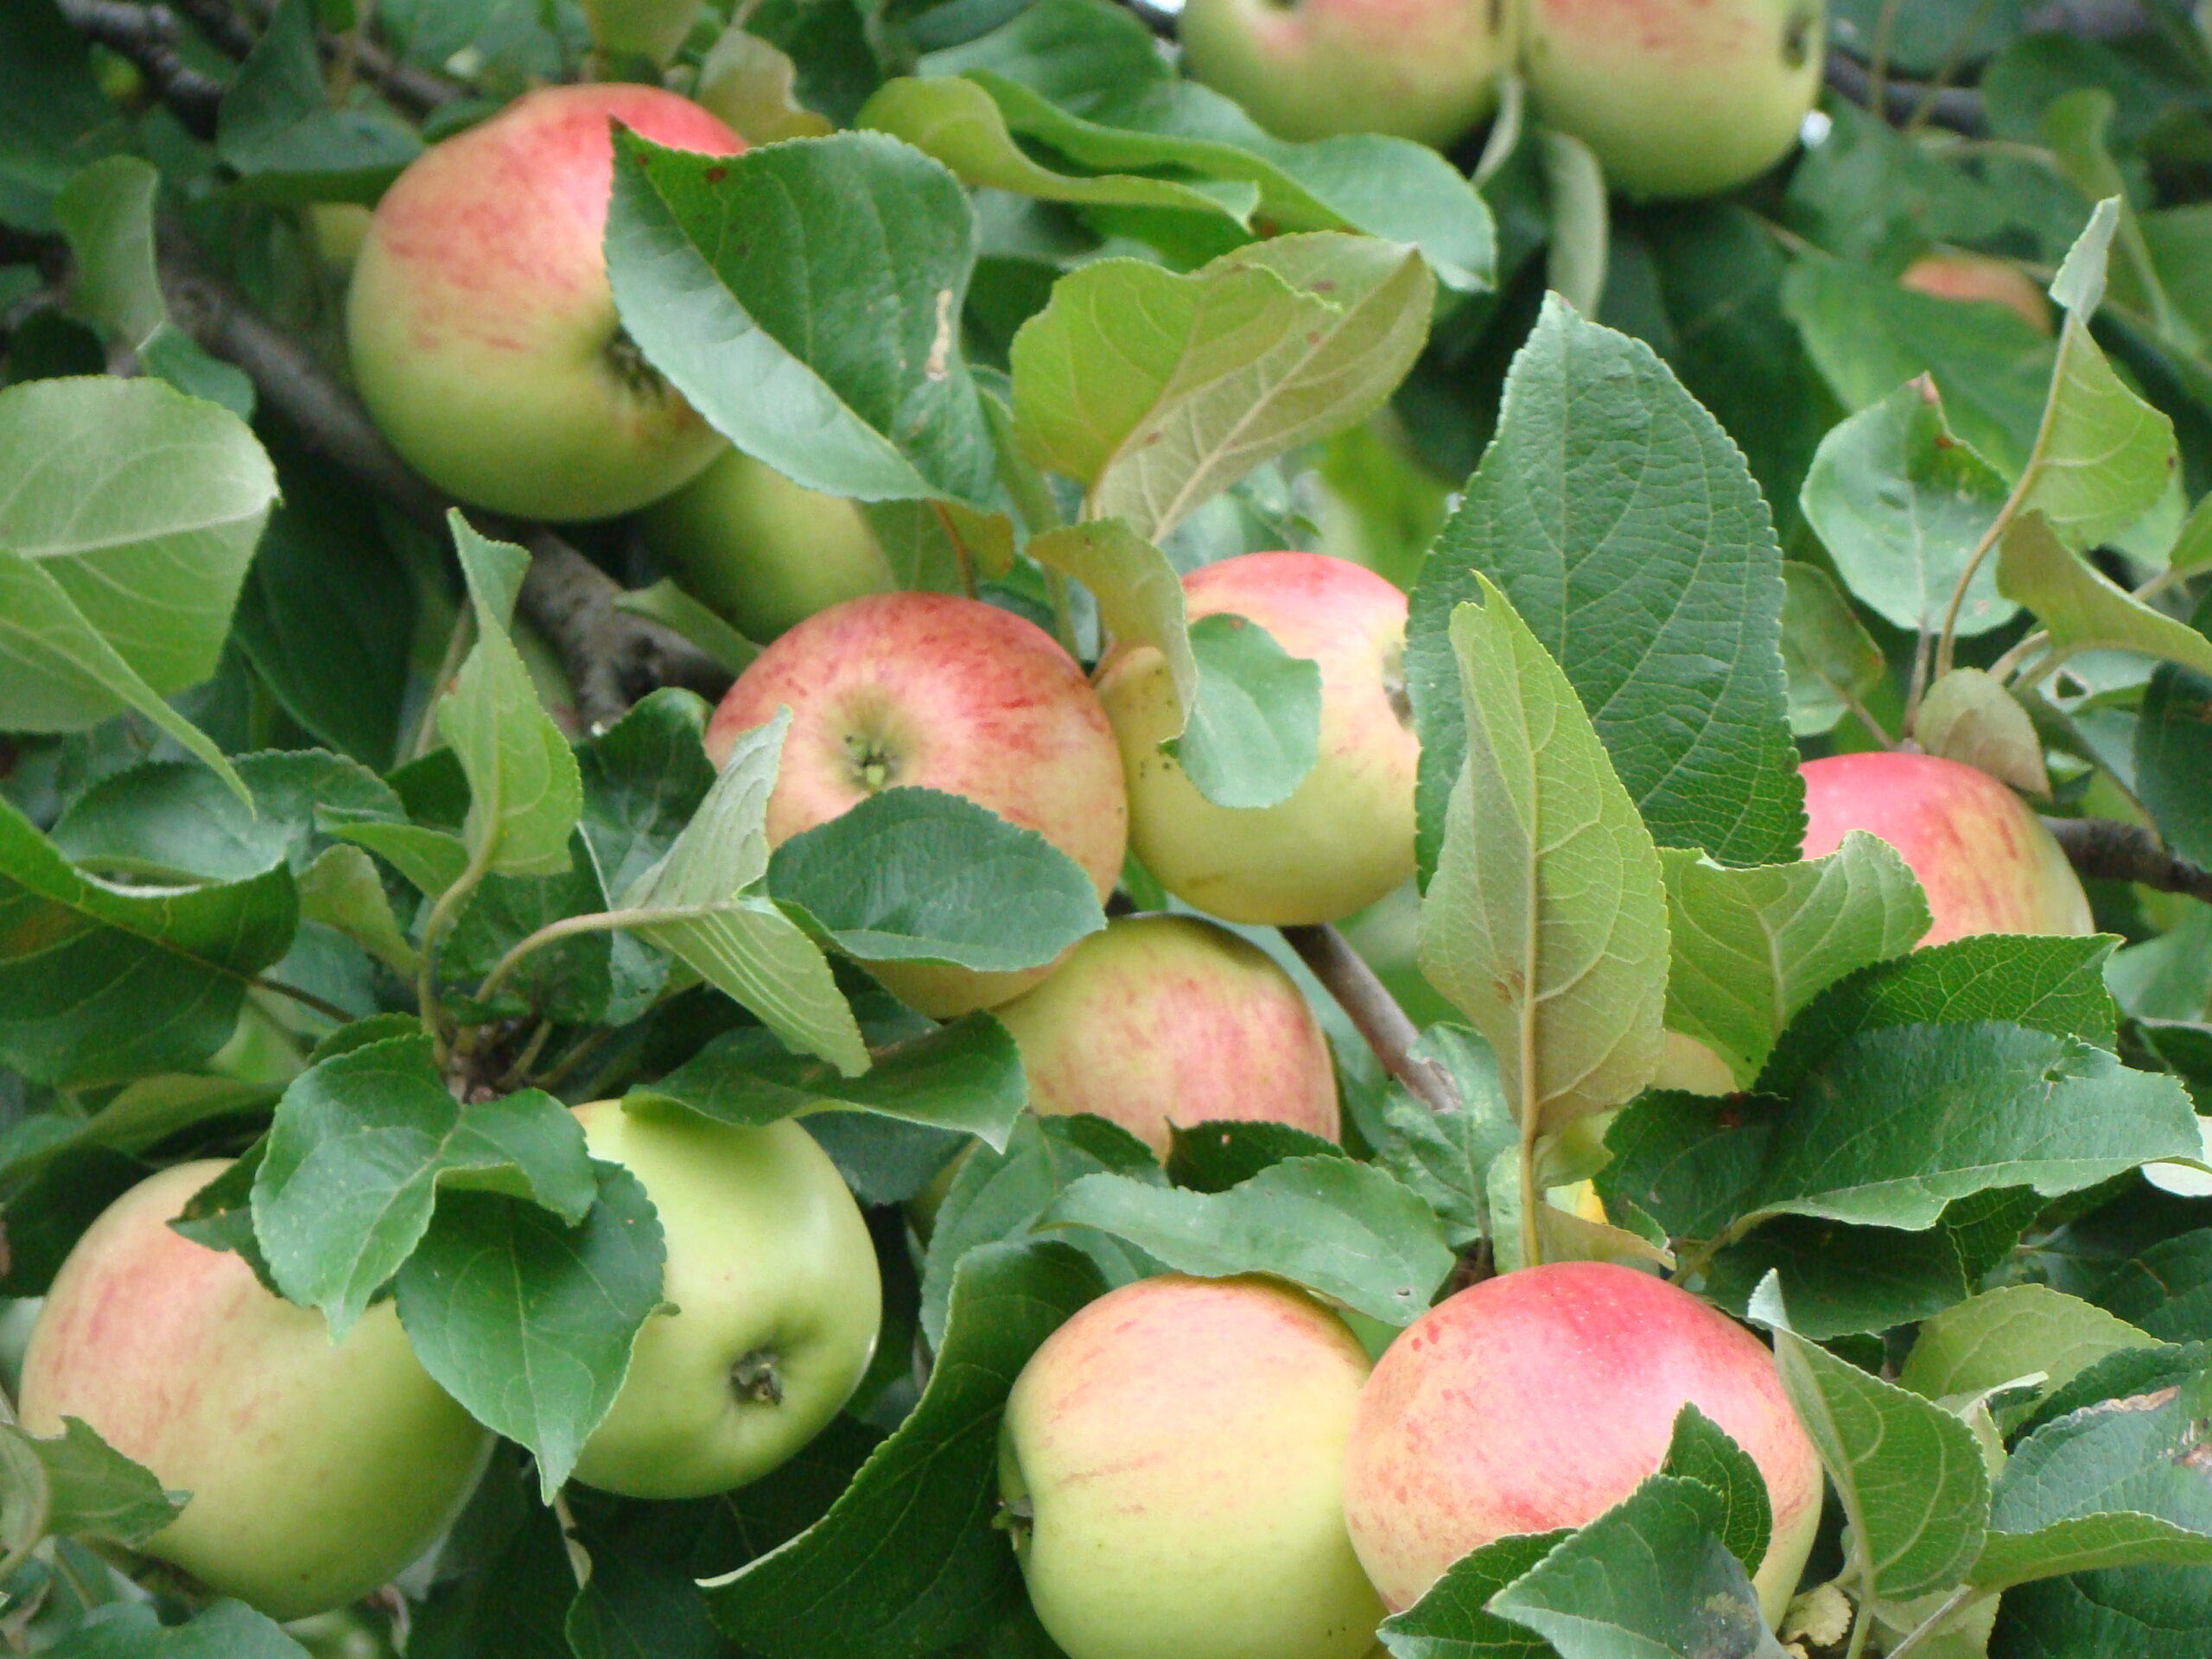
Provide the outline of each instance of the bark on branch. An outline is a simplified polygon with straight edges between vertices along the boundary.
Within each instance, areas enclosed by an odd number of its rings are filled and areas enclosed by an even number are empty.
[[[1412,1054],[1420,1033],[1382,982],[1333,926],[1324,924],[1284,927],[1282,936],[1339,1004],[1391,1075],[1437,1112],[1455,1112],[1461,1108],[1455,1084],[1441,1066]]]
[[[2212,903],[2212,873],[2171,854],[2151,830],[2120,821],[2098,818],[2046,818],[2043,820],[2067,855],[2076,873],[2086,879],[2129,882]]]
[[[309,442],[409,518],[442,536],[452,501],[406,465],[375,428],[362,406],[304,344],[260,315],[233,288],[207,270],[181,232],[164,225],[159,250],[162,287],[172,316],[202,347],[246,372],[266,404],[280,412]],[[615,720],[637,699],[660,685],[681,685],[713,698],[728,685],[729,676],[672,631],[614,608],[620,586],[550,529],[469,514],[483,532],[524,544],[534,556],[518,601],[522,611],[556,648],[575,689],[580,711],[593,726]]]
[[[1981,133],[1986,126],[1982,100],[1978,91],[1946,87],[1936,91],[1927,119],[1940,127],[1970,135]],[[1826,85],[1846,99],[1868,108],[1873,95],[1872,76],[1866,67],[1839,48],[1831,48],[1825,60]],[[1893,124],[1910,120],[1930,90],[1925,84],[1892,79],[1884,83],[1882,118]]]
[[[187,65],[175,49],[182,27],[165,4],[141,6],[124,0],[57,0],[61,16],[74,29],[135,65],[146,77],[158,97],[196,138],[213,139],[226,84]]]

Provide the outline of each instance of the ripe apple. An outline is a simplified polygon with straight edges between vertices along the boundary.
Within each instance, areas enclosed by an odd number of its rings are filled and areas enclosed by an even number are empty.
[[[706,733],[707,752],[720,766],[740,733],[766,722],[784,705],[794,714],[766,821],[772,845],[836,818],[869,796],[905,785],[957,794],[1043,836],[1088,873],[1103,902],[1121,875],[1128,829],[1121,765],[1104,711],[1077,664],[1029,621],[972,599],[933,594],[900,593],[849,599],[800,623],[761,652],[725,696]],[[1007,1001],[1045,977],[1051,967],[988,974],[943,964],[883,963],[869,969],[893,993],[931,1017],[947,1018]]]
[[[56,1276],[30,1340],[22,1382],[21,1420],[35,1435],[60,1435],[67,1418],[82,1419],[113,1447],[151,1470],[166,1488],[193,1493],[182,1514],[142,1548],[276,1619],[292,1619],[343,1605],[378,1587],[425,1552],[467,1501],[488,1455],[492,1440],[420,1367],[389,1301],[372,1306],[335,1346],[321,1315],[284,1301],[264,1288],[243,1258],[192,1243],[166,1225],[226,1165],[219,1160],[175,1166],[138,1184],[110,1206],[82,1236]]]
[[[880,1323],[880,1283],[874,1247],[860,1210],[828,1155],[793,1120],[745,1128],[715,1122],[677,1107],[630,1109],[607,1100],[575,1109],[593,1156],[626,1166],[643,1185],[661,1220],[666,1252],[663,1294],[675,1311],[651,1318],[639,1332],[622,1390],[579,1456],[575,1476],[585,1484],[635,1498],[690,1498],[719,1493],[758,1479],[799,1451],[837,1414],[868,1367]]]
[[[2009,308],[2045,336],[2052,333],[2051,308],[2044,290],[2011,261],[1964,252],[1928,254],[1917,259],[1897,278],[1901,286],[1936,297],[1957,301],[1993,302]]]
[[[1184,64],[1192,77],[1230,97],[1266,129],[1284,139],[1309,140],[1347,132],[1380,132],[1447,147],[1489,115],[1495,104],[1498,78],[1514,60],[1513,11],[1504,0],[1189,0],[1179,16]]]
[[[657,65],[666,65],[683,44],[701,11],[700,0],[580,0],[594,43],[602,53],[644,57]]]
[[[1543,123],[1580,138],[1593,150],[1611,185],[1637,197],[1694,197],[1725,192],[1764,171],[1789,151],[1821,86],[1825,29],[1822,0],[1529,0],[1523,67],[1536,110]]]
[[[1287,654],[1316,661],[1322,677],[1319,760],[1288,798],[1267,809],[1232,810],[1208,802],[1159,743],[1175,730],[1176,701],[1165,659],[1150,645],[1113,652],[1100,679],[1100,692],[1119,741],[1128,779],[1132,843],[1143,863],[1167,890],[1195,907],[1237,923],[1284,925],[1331,921],[1373,903],[1414,874],[1414,791],[1419,751],[1402,677],[1407,601],[1403,593],[1376,573],[1345,560],[1310,553],[1263,551],[1202,566],[1183,582],[1190,619],[1233,613],[1261,626]]]
[[[1773,1513],[1772,1540],[1753,1580],[1769,1623],[1777,1621],[1795,1589],[1819,1522],[1824,1484],[1816,1453],[1789,1403],[1769,1351],[1751,1333],[1696,1297],[1657,1278],[1617,1265],[1576,1262],[1516,1270],[1465,1289],[1417,1319],[1386,1351],[1360,1399],[1345,1456],[1345,1511],[1355,1548],[1385,1602],[1395,1610],[1411,1605],[1458,1558],[1501,1536],[1586,1525],[1662,1466],[1681,1406],[1694,1403],[1753,1459],[1765,1481]]]
[[[1983,932],[2084,935],[2095,931],[2086,894],[2062,849],[2026,804],[2006,785],[1976,768],[1938,757],[1897,752],[1869,752],[1834,756],[1802,765],[1808,825],[1803,847],[1807,859],[1832,854],[1852,829],[1869,831],[1891,844],[1912,870],[1925,892],[1934,925],[1920,942],[1924,947]]]
[[[687,482],[721,453],[725,442],[644,359],[620,326],[605,268],[602,239],[612,182],[612,120],[665,145],[719,156],[741,152],[744,141],[697,106],[669,92],[629,84],[549,87],[524,95],[493,118],[436,145],[413,162],[382,197],[359,252],[347,302],[347,332],[356,384],[378,426],[410,463],[460,500],[502,512],[555,520],[607,518],[640,507]]]
[[[853,501],[807,489],[748,455],[732,449],[686,486],[646,510],[639,521],[649,548],[678,574],[684,587],[755,642],[772,639],[809,616],[847,598],[891,591],[896,587],[887,560],[860,508]]]
[[[1255,1118],[1284,1122],[1334,1141],[1339,1129],[1332,1059],[1321,1030],[1296,982],[1262,950],[1224,928],[1192,918],[1151,915],[1118,918],[1077,944],[1051,978],[995,1012],[1020,1046],[1033,1110],[1046,1114],[1090,1113],[1112,1120],[1166,1155],[1171,1126]]]
[[[1382,1610],[1351,1550],[1343,1514],[1343,1446],[1370,1364],[1344,1323],[1300,1292],[1262,1278],[1201,1280],[1163,1275],[1122,1287],[1083,1308],[1040,1346],[1014,1382],[1001,1430],[1001,1488],[1033,1605],[1042,1625],[1071,1659],[1351,1659],[1370,1652]]]

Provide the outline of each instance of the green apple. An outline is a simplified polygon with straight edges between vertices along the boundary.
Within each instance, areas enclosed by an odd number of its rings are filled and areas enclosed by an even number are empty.
[[[1190,620],[1234,613],[1262,626],[1285,652],[1318,663],[1323,683],[1318,762],[1287,799],[1269,808],[1236,810],[1210,803],[1159,745],[1176,730],[1177,701],[1164,658],[1151,645],[1116,652],[1103,665],[1098,688],[1120,743],[1128,791],[1131,843],[1146,868],[1168,891],[1194,907],[1234,922],[1281,925],[1333,921],[1379,899],[1413,876],[1417,742],[1403,682],[1406,596],[1382,576],[1346,560],[1311,553],[1264,551],[1202,566],[1183,582]]]
[[[818,613],[785,632],[749,665],[720,704],[705,736],[709,755],[720,766],[740,733],[764,724],[786,706],[793,716],[766,819],[772,845],[830,821],[883,790],[910,785],[960,795],[1044,837],[1083,867],[1103,902],[1121,877],[1128,817],[1113,731],[1082,669],[1047,634],[1026,620],[976,600],[936,594],[901,593],[853,598]],[[907,1004],[934,1018],[948,1018],[1008,1001],[1045,977],[1051,967],[988,974],[943,964],[885,963],[869,969]]]
[[[643,506],[690,480],[726,448],[724,442],[640,355],[619,322],[601,246],[612,179],[611,124],[616,120],[663,145],[720,156],[741,152],[744,142],[713,117],[673,92],[628,84],[547,87],[522,96],[493,118],[438,143],[414,161],[381,198],[359,251],[347,300],[346,330],[356,384],[376,423],[405,460],[452,496],[475,505],[531,518],[568,520],[607,518]]]
[[[1547,124],[1581,139],[1594,152],[1610,184],[1632,196],[1672,198],[1707,195],[1728,190],[1774,166],[1792,147],[1822,84],[1825,27],[1823,0],[1529,0],[1523,68],[1539,118]]]
[[[891,591],[897,586],[885,554],[856,503],[800,486],[753,457],[732,450],[681,490],[647,509],[639,521],[648,547],[678,575],[682,585],[756,642],[772,639],[816,613],[849,598]]]
[[[575,1109],[594,1157],[625,1166],[642,1185],[658,1214],[665,1246],[664,1295],[672,1310],[652,1317],[640,1331],[622,1390],[580,1453],[575,1477],[584,1484],[635,1498],[688,1498],[719,1493],[758,1479],[796,1453],[835,1418],[868,1369],[880,1325],[880,1285],[874,1246],[858,1206],[828,1156],[795,1121],[747,1128],[719,1123],[674,1106],[632,1109],[608,1100]]]
[[[1334,1141],[1339,1133],[1334,1069],[1326,1041],[1298,984],[1265,953],[1224,927],[1191,918],[1152,915],[1117,918],[1079,942],[1046,982],[995,1012],[1016,1039],[1027,1078],[1032,1109],[1046,1114],[1090,1113],[1115,1122],[1166,1155],[1172,1128],[1215,1121],[1271,1119]]]
[[[1002,1422],[999,1473],[1007,1516],[1037,1618],[1070,1659],[1356,1659],[1371,1650],[1382,1608],[1353,1554],[1343,1514],[1344,1448],[1370,1362],[1344,1321],[1302,1294],[1272,1280],[1161,1277],[1128,1285],[1086,1306],[1040,1346],[1014,1382]]]
[[[1808,828],[1802,849],[1807,859],[1834,853],[1851,830],[1866,830],[1889,842],[1911,868],[1924,892],[1934,922],[1920,944],[1936,945],[1973,934],[2008,933],[2084,936],[2095,931],[2087,896],[2063,849],[2038,818],[2007,785],[1976,768],[1939,757],[1899,752],[1867,752],[1834,756],[1803,764]]]
[[[1362,1394],[1344,1455],[1345,1516],[1358,1558],[1392,1610],[1410,1606],[1457,1559],[1503,1535],[1584,1526],[1629,1495],[1663,1463],[1681,1406],[1693,1402],[1753,1459],[1765,1482],[1773,1516],[1772,1538],[1752,1580],[1768,1621],[1776,1623],[1793,1594],[1818,1528],[1824,1489],[1821,1465],[1784,1392],[1771,1355],[1755,1336],[1702,1300],[1659,1278],[1613,1264],[1560,1262],[1509,1273],[1466,1288],[1427,1313],[1390,1345]]]
[[[1439,146],[1452,143],[1492,111],[1498,77],[1512,65],[1514,8],[1505,0],[1188,0],[1178,24],[1185,67],[1192,77],[1228,95],[1269,131],[1287,139],[1309,140],[1351,131],[1391,134]]]
[[[580,0],[594,44],[603,53],[645,58],[656,65],[666,65],[683,44],[702,10],[700,0]]]
[[[197,1245],[167,1226],[191,1198],[227,1166],[219,1160],[173,1166],[120,1197],[80,1238],[54,1281],[25,1355],[20,1416],[33,1434],[60,1435],[67,1418],[81,1419],[118,1450],[150,1469],[167,1488],[193,1494],[182,1514],[142,1548],[277,1619],[292,1619],[346,1604],[384,1585],[435,1542],[468,1497],[489,1453],[492,1439],[422,1370],[388,1300],[372,1306],[335,1345],[322,1317],[270,1294],[240,1256]]]

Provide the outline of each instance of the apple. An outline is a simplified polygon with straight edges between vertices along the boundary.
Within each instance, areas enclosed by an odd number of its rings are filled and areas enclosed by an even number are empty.
[[[1128,784],[1131,843],[1144,865],[1168,891],[1193,906],[1234,922],[1278,925],[1331,921],[1365,907],[1408,880],[1414,872],[1414,791],[1419,752],[1403,678],[1406,596],[1381,575],[1348,561],[1312,552],[1258,552],[1205,565],[1184,578],[1189,619],[1233,613],[1262,626],[1285,652],[1318,663],[1323,683],[1318,762],[1287,800],[1265,809],[1228,809],[1209,802],[1159,745],[1176,730],[1177,702],[1165,659],[1153,646],[1115,651],[1103,666],[1099,690],[1119,741]]]
[[[1033,1609],[1068,1659],[1355,1659],[1370,1651],[1382,1609],[1354,1556],[1343,1519],[1343,1449],[1370,1363],[1342,1320],[1300,1292],[1262,1278],[1201,1280],[1170,1275],[1141,1281],[1103,1296],[1076,1313],[1039,1348],[1014,1382],[1001,1431],[1001,1491]]]
[[[1185,67],[1191,76],[1233,99],[1264,128],[1285,139],[1309,140],[1351,131],[1391,134],[1442,147],[1454,143],[1490,114],[1496,103],[1497,81],[1514,61],[1513,9],[1503,0],[1188,0],[1178,25]]]
[[[2046,337],[2053,332],[2050,306],[2044,290],[2011,261],[1959,251],[1925,255],[1913,262],[1897,279],[1901,286],[1936,297],[1956,301],[1991,302],[2009,308]]]
[[[897,585],[884,552],[856,503],[802,487],[754,458],[733,449],[681,490],[650,507],[639,520],[648,548],[678,575],[683,587],[756,642],[772,639],[807,617],[847,598],[892,591]]]
[[[673,1310],[651,1318],[639,1332],[620,1393],[582,1451],[574,1472],[580,1482],[626,1497],[662,1499],[707,1497],[755,1481],[800,1450],[836,1417],[867,1370],[880,1325],[881,1291],[874,1249],[860,1210],[826,1153],[794,1120],[748,1128],[716,1122],[676,1106],[627,1108],[607,1100],[575,1109],[593,1156],[626,1167],[644,1186],[660,1218],[666,1253],[663,1294]]]
[[[1822,84],[1825,29],[1823,0],[1529,0],[1523,70],[1541,122],[1582,140],[1594,152],[1610,184],[1632,196],[1672,198],[1718,194],[1762,174],[1789,153]]]
[[[2009,787],[1984,772],[1947,759],[1901,752],[1868,752],[1833,756],[1803,764],[1808,822],[1803,855],[1812,859],[1834,852],[1850,830],[1866,830],[1889,842],[1910,866],[1926,894],[1934,925],[1920,942],[1924,947],[1985,933],[2085,935],[2095,931],[2087,896],[2062,849],[2036,816]]]
[[[740,733],[767,722],[783,705],[794,714],[765,825],[772,845],[830,821],[884,789],[912,785],[960,795],[1046,838],[1087,872],[1102,902],[1121,876],[1128,830],[1121,764],[1105,713],[1078,664],[1030,621],[975,600],[937,594],[900,593],[849,599],[800,623],[762,652],[727,694],[708,728],[706,749],[719,766]],[[868,968],[893,993],[930,1017],[947,1018],[1006,1001],[1044,978],[1052,967],[987,974],[945,964],[880,963]]]
[[[1777,1623],[1795,1590],[1819,1523],[1824,1483],[1815,1452],[1788,1401],[1770,1352],[1752,1334],[1698,1298],[1662,1280],[1621,1266],[1576,1261],[1516,1270],[1462,1290],[1416,1320],[1385,1352],[1360,1399],[1345,1454],[1345,1513],[1356,1551],[1386,1604],[1395,1611],[1413,1605],[1457,1559],[1501,1536],[1586,1525],[1662,1467],[1681,1406],[1693,1402],[1753,1459],[1765,1482],[1773,1513],[1772,1539],[1753,1580],[1769,1624]]]
[[[701,12],[700,0],[580,0],[594,44],[604,54],[643,57],[656,65],[666,65],[683,42]]]
[[[658,143],[717,156],[741,152],[744,142],[715,118],[674,93],[632,84],[551,86],[524,95],[492,118],[439,143],[415,160],[382,196],[359,253],[346,305],[347,335],[357,386],[376,423],[410,464],[464,503],[527,518],[566,520],[607,518],[640,507],[690,480],[724,449],[724,442],[640,355],[619,322],[601,245],[612,181],[611,122],[619,121]]]
[[[321,1315],[286,1302],[263,1287],[243,1257],[190,1242],[166,1224],[228,1165],[217,1160],[173,1166],[124,1192],[83,1235],[56,1275],[28,1345],[20,1400],[22,1425],[42,1438],[63,1433],[65,1419],[81,1419],[117,1450],[151,1470],[166,1488],[193,1494],[184,1511],[142,1549],[282,1621],[340,1606],[378,1588],[426,1551],[448,1527],[477,1483],[493,1440],[420,1367],[389,1300],[371,1306],[336,1345]]]
[[[1335,1141],[1339,1128],[1332,1059],[1319,1026],[1294,981],[1262,950],[1224,928],[1192,918],[1149,915],[1119,918],[1079,942],[1046,982],[995,1011],[1020,1046],[1033,1109],[1043,1114],[1090,1113],[1116,1122],[1166,1156],[1171,1128],[1213,1121],[1273,1120]]]

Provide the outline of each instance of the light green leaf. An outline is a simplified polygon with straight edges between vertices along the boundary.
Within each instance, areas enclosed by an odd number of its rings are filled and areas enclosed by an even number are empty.
[[[664,577],[645,588],[623,591],[613,601],[616,610],[656,620],[700,649],[720,667],[733,676],[742,672],[761,649],[747,639],[721,616],[686,592],[671,578]]]
[[[801,103],[796,93],[797,67],[786,54],[737,22],[722,32],[701,61],[694,99],[756,146],[791,138],[826,137],[836,129],[830,120]]]
[[[369,855],[356,846],[328,847],[297,880],[301,919],[327,926],[346,936],[410,982],[420,968],[419,953],[401,929]]]
[[[1911,735],[1928,753],[1978,768],[2033,796],[2048,798],[2051,791],[2042,743],[2027,713],[1999,681],[1978,668],[1958,668],[1940,677],[1928,690],[1913,720]]]
[[[1382,1169],[1336,1155],[1296,1157],[1272,1165],[1224,1192],[1202,1193],[1109,1173],[1086,1176],[1063,1192],[1037,1224],[1039,1228],[1087,1227],[1124,1239],[1175,1271],[1211,1278],[1259,1272],[1289,1281],[1373,1319],[1402,1328],[1425,1311],[1456,1260],[1433,1214],[1417,1196]]]
[[[438,712],[439,728],[452,746],[470,785],[470,803],[463,835],[473,861],[495,874],[550,876],[570,868],[569,839],[582,810],[582,784],[575,757],[566,740],[538,702],[526,668],[508,632],[514,602],[530,561],[524,549],[481,537],[456,510],[448,518],[474,608],[478,637]]]
[[[1800,737],[1827,732],[1881,683],[1886,672],[1885,657],[1827,572],[1814,565],[1786,561],[1783,567],[1785,586],[1781,647],[1788,682],[1791,733]]]
[[[2005,502],[2010,489],[2003,475],[1950,430],[1935,381],[1923,374],[1844,421],[1823,437],[1800,492],[1800,505],[1853,594],[1892,625],[1908,632],[1941,627],[1961,574]],[[1993,571],[1980,569],[1959,611],[1956,632],[1973,636],[2001,626],[2017,613],[1997,593]]]
[[[1866,1586],[1887,1600],[1948,1589],[1961,1581],[1982,1548],[1990,1508],[1989,1483],[1980,1446],[1966,1424],[1936,1405],[1859,1370],[1789,1330],[1776,1282],[1770,1278],[1753,1298],[1751,1318],[1770,1327],[1783,1387],[1838,1492],[1852,1531],[1855,1566]]]
[[[1426,340],[1435,282],[1416,251],[1403,246],[1335,232],[1285,237],[1233,251],[1185,276],[1135,260],[1103,260],[1062,277],[1047,308],[1024,324],[1012,345],[1014,410],[1027,453],[1038,465],[1075,479],[1087,492],[1086,518],[1122,517],[1138,534],[1157,540],[1193,510],[1264,461],[1367,417],[1394,391]]]
[[[1620,1103],[1645,1086],[1661,1058],[1669,931],[1662,866],[1650,836],[1567,680],[1495,584],[1479,577],[1482,602],[1459,605],[1451,618],[1451,640],[1459,664],[1467,734],[1467,765],[1452,797],[1442,853],[1421,914],[1420,964],[1427,978],[1463,1010],[1497,1051],[1503,1088],[1526,1137]]]
[[[2050,632],[2054,658],[2091,650],[2125,650],[2176,662],[2201,674],[2212,674],[2212,642],[2186,624],[2134,598],[2065,547],[2039,512],[2017,518],[2006,529],[1999,554],[1998,578],[1999,591],[2030,607]]]
[[[92,1427],[76,1417],[65,1417],[60,1436],[35,1438],[10,1421],[0,1427],[0,1541],[6,1548],[4,1565],[11,1572],[44,1535],[98,1538],[135,1548],[175,1520],[188,1495],[166,1493],[156,1475],[110,1446]]]
[[[1667,891],[1670,965],[1667,984],[1667,1027],[1707,1044],[1728,1065],[1740,1086],[1750,1087],[1789,1020],[1819,992],[1855,969],[1908,951],[1929,929],[1930,916],[1918,883],[1896,850],[1870,835],[1853,830],[1835,854],[1818,860],[1744,869],[1722,868],[1696,854],[1669,849],[1662,853]]]
[[[2043,1284],[2009,1285],[1977,1295],[1923,1322],[1898,1378],[1901,1385],[1929,1399],[1977,1392],[2040,1372],[2039,1395],[2049,1395],[2098,1359],[2128,1348],[2156,1346],[2154,1338],[2102,1309]]]
[[[938,160],[970,186],[1000,189],[1043,200],[1095,206],[1111,206],[1196,212],[1246,229],[1261,198],[1257,186],[1248,182],[1229,182],[1205,188],[1164,179],[1119,174],[1094,177],[1053,170],[1040,164],[1017,145],[997,105],[982,87],[966,79],[899,78],[884,83],[861,109],[854,124],[891,133]]]
[[[1609,258],[1609,216],[1605,179],[1598,159],[1588,145],[1569,132],[1539,129],[1537,139],[1551,218],[1551,233],[1546,251],[1548,287],[1584,315],[1596,315],[1605,293]]]
[[[443,830],[415,824],[369,822],[334,825],[331,833],[339,839],[355,843],[382,857],[427,897],[437,898],[460,879],[468,863],[468,849],[460,837]]]

